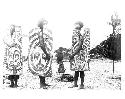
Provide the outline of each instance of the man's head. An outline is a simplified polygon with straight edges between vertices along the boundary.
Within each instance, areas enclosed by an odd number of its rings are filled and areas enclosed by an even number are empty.
[[[15,30],[15,25],[11,25],[10,30],[10,32],[11,38],[14,34]]]
[[[41,29],[43,29],[43,26],[47,25],[48,22],[46,20],[42,19],[38,22],[38,27]]]
[[[75,29],[80,30],[82,30],[80,29],[84,26],[82,22],[80,21],[79,21],[74,24],[75,28]]]

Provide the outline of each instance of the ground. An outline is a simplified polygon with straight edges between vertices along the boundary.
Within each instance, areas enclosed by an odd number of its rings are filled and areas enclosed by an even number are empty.
[[[85,83],[84,81],[85,89],[83,90],[96,89],[104,89],[117,90],[121,90],[121,81],[120,62],[116,62],[115,65],[115,71],[113,75],[113,65],[111,60],[105,59],[93,59],[95,60],[91,60],[89,66],[90,66],[90,70],[85,72]],[[16,89],[23,89],[27,88],[34,89],[40,89],[39,82],[39,77],[32,74],[31,73],[28,69],[28,66],[26,61],[23,65],[24,66],[23,75],[21,75],[19,80],[18,83],[19,87]],[[55,62],[53,62],[52,65],[52,73],[53,71],[52,77],[50,77],[46,78],[46,82],[51,85],[48,89],[48,90],[55,89],[59,89],[64,90],[62,89],[71,90],[69,89],[79,90],[79,86],[78,88],[70,88],[68,87],[72,86],[73,82],[61,82],[59,78],[62,75],[58,73],[58,67],[59,67],[57,63]],[[66,69],[65,73],[68,74],[74,75],[74,72],[72,71],[70,71],[70,63],[68,62],[64,62],[65,69]],[[3,88],[8,88],[10,82],[6,79],[4,81]],[[79,79],[78,84],[80,84],[80,77]]]

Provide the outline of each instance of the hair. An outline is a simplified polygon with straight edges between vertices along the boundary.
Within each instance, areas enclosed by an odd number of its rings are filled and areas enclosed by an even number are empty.
[[[38,27],[40,27],[40,29],[43,29],[43,26],[48,23],[45,19],[41,19],[38,23]]]
[[[82,22],[80,21],[77,22],[73,25],[77,25],[78,23],[79,27],[78,26],[74,28],[80,30],[82,30],[80,29],[84,26]]]

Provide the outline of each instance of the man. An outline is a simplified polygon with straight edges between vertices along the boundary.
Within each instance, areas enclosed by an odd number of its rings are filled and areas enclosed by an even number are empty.
[[[51,53],[52,47],[52,37],[49,35],[51,34],[50,31],[48,31],[47,27],[46,29],[47,21],[45,20],[40,20],[38,24],[38,28],[35,28],[30,34],[32,35],[28,38],[31,38],[29,39],[31,43],[30,45],[29,60],[30,58],[29,63],[29,68],[33,74],[39,76],[40,80],[40,88],[44,88],[45,89],[49,86],[51,86],[47,84],[45,80],[46,77],[50,77],[51,75],[51,67],[52,57]]]
[[[75,71],[74,80],[74,85],[71,87],[78,87],[77,80],[78,82],[79,72],[80,74],[81,81],[80,88],[81,89],[85,88],[84,87],[84,75],[85,77],[84,71],[88,70],[88,65],[87,61],[86,56],[88,56],[87,51],[87,47],[85,43],[83,42],[85,41],[84,38],[85,35],[82,36],[80,32],[83,26],[83,23],[79,21],[80,22],[76,22],[75,25],[75,29],[73,31],[72,41],[72,45],[71,52],[72,50],[71,54],[72,53],[70,56],[70,61],[71,65],[70,69],[73,71]]]
[[[22,49],[21,45],[22,47],[22,42],[21,31],[21,27],[19,26],[11,25],[10,31],[10,35],[6,38],[9,40],[4,40],[4,42],[6,46],[6,48],[4,60],[4,65],[6,69],[5,71],[7,75],[8,74],[9,74],[8,78],[11,82],[11,83],[10,87],[15,88],[13,87],[18,87],[17,80],[18,82],[19,76],[22,72],[22,62],[21,58],[22,60],[21,56],[22,57],[21,53],[22,55],[22,50],[20,49]]]

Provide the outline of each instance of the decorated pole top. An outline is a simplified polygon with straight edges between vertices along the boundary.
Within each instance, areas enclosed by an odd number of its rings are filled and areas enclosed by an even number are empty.
[[[109,26],[110,24],[113,28],[113,34],[116,35],[116,30],[117,32],[116,27],[117,27],[121,25],[121,20],[118,16],[117,14],[113,15],[111,17],[111,22],[109,22]]]
[[[116,13],[113,17],[113,14],[111,17],[111,21],[110,25],[115,26],[117,26],[121,24],[121,19],[119,19],[117,14]]]

